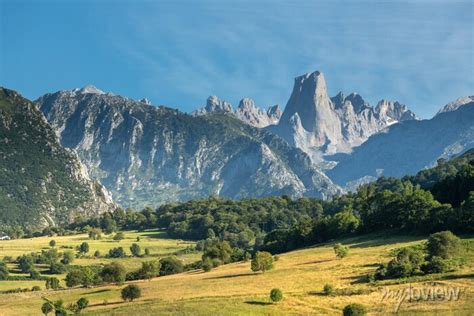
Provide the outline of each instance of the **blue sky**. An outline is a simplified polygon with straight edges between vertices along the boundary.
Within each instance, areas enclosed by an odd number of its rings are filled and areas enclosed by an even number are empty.
[[[211,93],[229,101],[235,106],[242,97],[252,97],[261,108],[276,104],[285,105],[292,89],[294,77],[317,69],[324,72],[331,96],[341,90],[346,93],[356,91],[373,105],[382,98],[397,100],[406,104],[423,118],[431,117],[441,106],[463,95],[474,94],[474,6],[471,1],[198,1],[24,1],[0,0],[0,85],[15,89],[33,99],[45,93],[93,84],[103,90],[137,99],[147,97],[155,104],[164,104],[187,112],[203,105]]]

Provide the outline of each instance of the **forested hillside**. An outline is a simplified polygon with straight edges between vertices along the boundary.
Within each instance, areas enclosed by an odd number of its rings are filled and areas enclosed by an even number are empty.
[[[106,214],[101,219],[85,220],[78,220],[72,228],[82,228],[87,225],[92,227],[97,226],[107,230],[111,227],[137,228],[158,227],[167,230],[170,235],[181,238],[200,240],[217,238],[228,241],[231,246],[246,249],[264,249],[274,252],[281,252],[339,237],[389,230],[395,233],[426,234],[448,229],[460,233],[474,233],[474,165],[473,152],[469,151],[464,155],[451,161],[440,161],[439,167],[419,172],[415,177],[395,178],[380,178],[375,182],[361,186],[356,192],[336,197],[329,201],[307,198],[293,200],[286,196],[257,199],[247,199],[236,201],[213,197],[183,203],[162,205],[154,211],[148,208],[139,213],[135,213],[131,210],[119,210],[112,214]]]
[[[11,228],[18,224],[24,227],[40,227],[64,223],[80,214],[96,215],[102,212],[111,210],[113,205],[101,185],[90,180],[75,155],[61,147],[52,129],[42,115],[31,102],[22,97],[14,91],[0,88],[0,232],[4,226]]]

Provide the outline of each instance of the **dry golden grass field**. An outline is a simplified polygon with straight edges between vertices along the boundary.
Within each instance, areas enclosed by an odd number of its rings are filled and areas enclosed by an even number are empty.
[[[344,306],[351,303],[363,303],[368,309],[370,314],[393,314],[396,304],[400,303],[398,313],[404,315],[474,315],[474,238],[464,238],[465,249],[464,254],[465,264],[455,272],[413,278],[405,280],[391,280],[367,283],[362,279],[367,273],[376,270],[376,264],[390,260],[388,252],[392,249],[416,244],[425,241],[420,237],[388,237],[372,235],[338,241],[350,246],[349,255],[341,260],[335,257],[331,243],[281,254],[273,270],[262,273],[252,273],[249,261],[224,265],[206,273],[200,270],[142,281],[126,282],[138,284],[142,289],[142,297],[131,303],[121,301],[120,292],[124,286],[106,286],[91,288],[79,288],[53,291],[49,290],[11,294],[0,294],[0,315],[41,315],[42,296],[53,300],[62,299],[67,305],[81,297],[89,298],[90,306],[82,313],[89,315],[340,315]],[[382,299],[387,290],[405,289],[409,287],[414,288],[435,289],[460,288],[458,300],[429,300],[411,301],[394,298]],[[7,255],[17,255],[46,247],[50,238],[36,238],[29,240],[15,240],[0,243],[0,257]],[[151,233],[149,237],[144,237],[140,243],[148,243],[158,253],[171,252],[187,246],[187,242],[165,239]],[[7,288],[28,287],[39,285],[44,289],[43,281],[0,281],[0,291]],[[85,236],[54,237],[58,245],[80,243]],[[281,288],[285,298],[279,303],[271,303],[269,293],[272,288]],[[98,249],[104,250],[117,244],[104,241],[91,242],[91,251]],[[338,290],[335,295],[325,296],[321,290],[328,282]],[[130,269],[139,266],[139,259],[128,258],[120,260]],[[120,246],[130,246],[137,232],[125,232],[128,239],[120,242]],[[200,259],[197,253],[183,257],[188,262]],[[93,259],[84,259],[84,263],[79,259],[73,264],[89,264]]]

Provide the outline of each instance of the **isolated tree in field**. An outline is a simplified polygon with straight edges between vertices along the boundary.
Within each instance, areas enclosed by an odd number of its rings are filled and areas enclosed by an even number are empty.
[[[87,242],[83,242],[79,247],[79,251],[81,254],[85,254],[89,252],[89,244]]]
[[[67,251],[63,253],[63,257],[61,261],[61,263],[66,265],[74,263],[73,262],[75,257],[73,252],[71,251]]]
[[[122,299],[125,301],[133,301],[133,300],[138,298],[141,297],[141,290],[137,285],[131,284],[122,289],[121,294]]]
[[[251,267],[252,271],[256,272],[261,271],[264,273],[265,271],[270,270],[273,268],[273,259],[272,255],[268,252],[262,251],[258,251],[255,255],[251,262]]]
[[[118,234],[117,232],[113,238],[113,240],[118,241],[122,240],[126,237],[125,236],[123,232],[118,232]]]
[[[89,301],[87,298],[81,297],[76,303],[72,305],[69,309],[75,313],[78,314],[83,310],[88,307],[89,303]]]
[[[455,235],[449,231],[443,231],[430,235],[427,242],[427,247],[428,253],[430,257],[439,257],[443,259],[448,259],[458,254],[461,246],[461,240]]]
[[[111,258],[122,258],[126,257],[125,251],[124,251],[123,247],[116,247],[118,248],[113,248],[109,250],[108,257]]]
[[[160,275],[162,276],[174,274],[183,272],[184,271],[184,267],[181,261],[175,257],[168,257],[160,260],[160,266],[161,264],[160,271]]]
[[[283,294],[281,290],[277,288],[275,288],[271,290],[270,294],[270,298],[273,302],[277,302],[282,300],[283,298]]]
[[[139,245],[135,243],[133,243],[130,248],[130,250],[133,256],[138,257],[141,255],[141,249]]]
[[[343,245],[339,243],[336,243],[333,248],[335,253],[337,257],[342,259],[348,255],[349,249],[348,247]]]
[[[327,295],[332,295],[334,291],[334,289],[333,285],[329,284],[325,284],[324,288],[323,289],[324,294]]]
[[[354,303],[344,307],[343,312],[343,316],[362,316],[367,314],[367,312],[365,306],[361,304],[355,303]]]
[[[149,248],[145,248],[145,256],[150,256],[150,252],[151,253]]]
[[[136,241],[139,242],[140,242],[140,236],[137,236]]]
[[[53,278],[48,278],[45,283],[46,290],[47,289],[54,289],[54,290],[59,288],[60,284],[60,282],[58,278],[52,277]]]
[[[122,264],[116,262],[112,262],[112,263],[104,266],[100,273],[100,275],[102,278],[104,282],[111,283],[115,283],[120,284],[124,283],[126,274],[126,270]]]
[[[55,247],[56,243],[56,241],[55,240],[51,240],[49,243],[50,248],[51,247]]]
[[[97,249],[94,253],[94,257],[98,258],[101,257],[101,252],[98,250]]]
[[[52,304],[48,302],[46,302],[42,305],[41,309],[42,313],[47,316],[50,312],[52,312],[54,308]]]
[[[99,228],[94,228],[90,230],[88,234],[90,239],[94,240],[98,240],[101,239],[102,235],[102,230]]]

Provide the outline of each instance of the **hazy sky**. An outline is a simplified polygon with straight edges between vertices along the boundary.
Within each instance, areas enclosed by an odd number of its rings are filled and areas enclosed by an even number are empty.
[[[14,89],[33,99],[45,93],[92,84],[103,90],[137,99],[147,97],[155,104],[162,104],[188,111],[204,105],[207,97],[214,94],[236,106],[241,97],[252,97],[261,108],[276,104],[285,105],[292,89],[294,77],[320,69],[325,75],[330,94],[357,92],[373,105],[382,98],[398,100],[406,104],[423,118],[431,117],[441,106],[463,95],[474,94],[474,6],[472,1],[193,1],[24,1],[0,0],[0,85]]]

